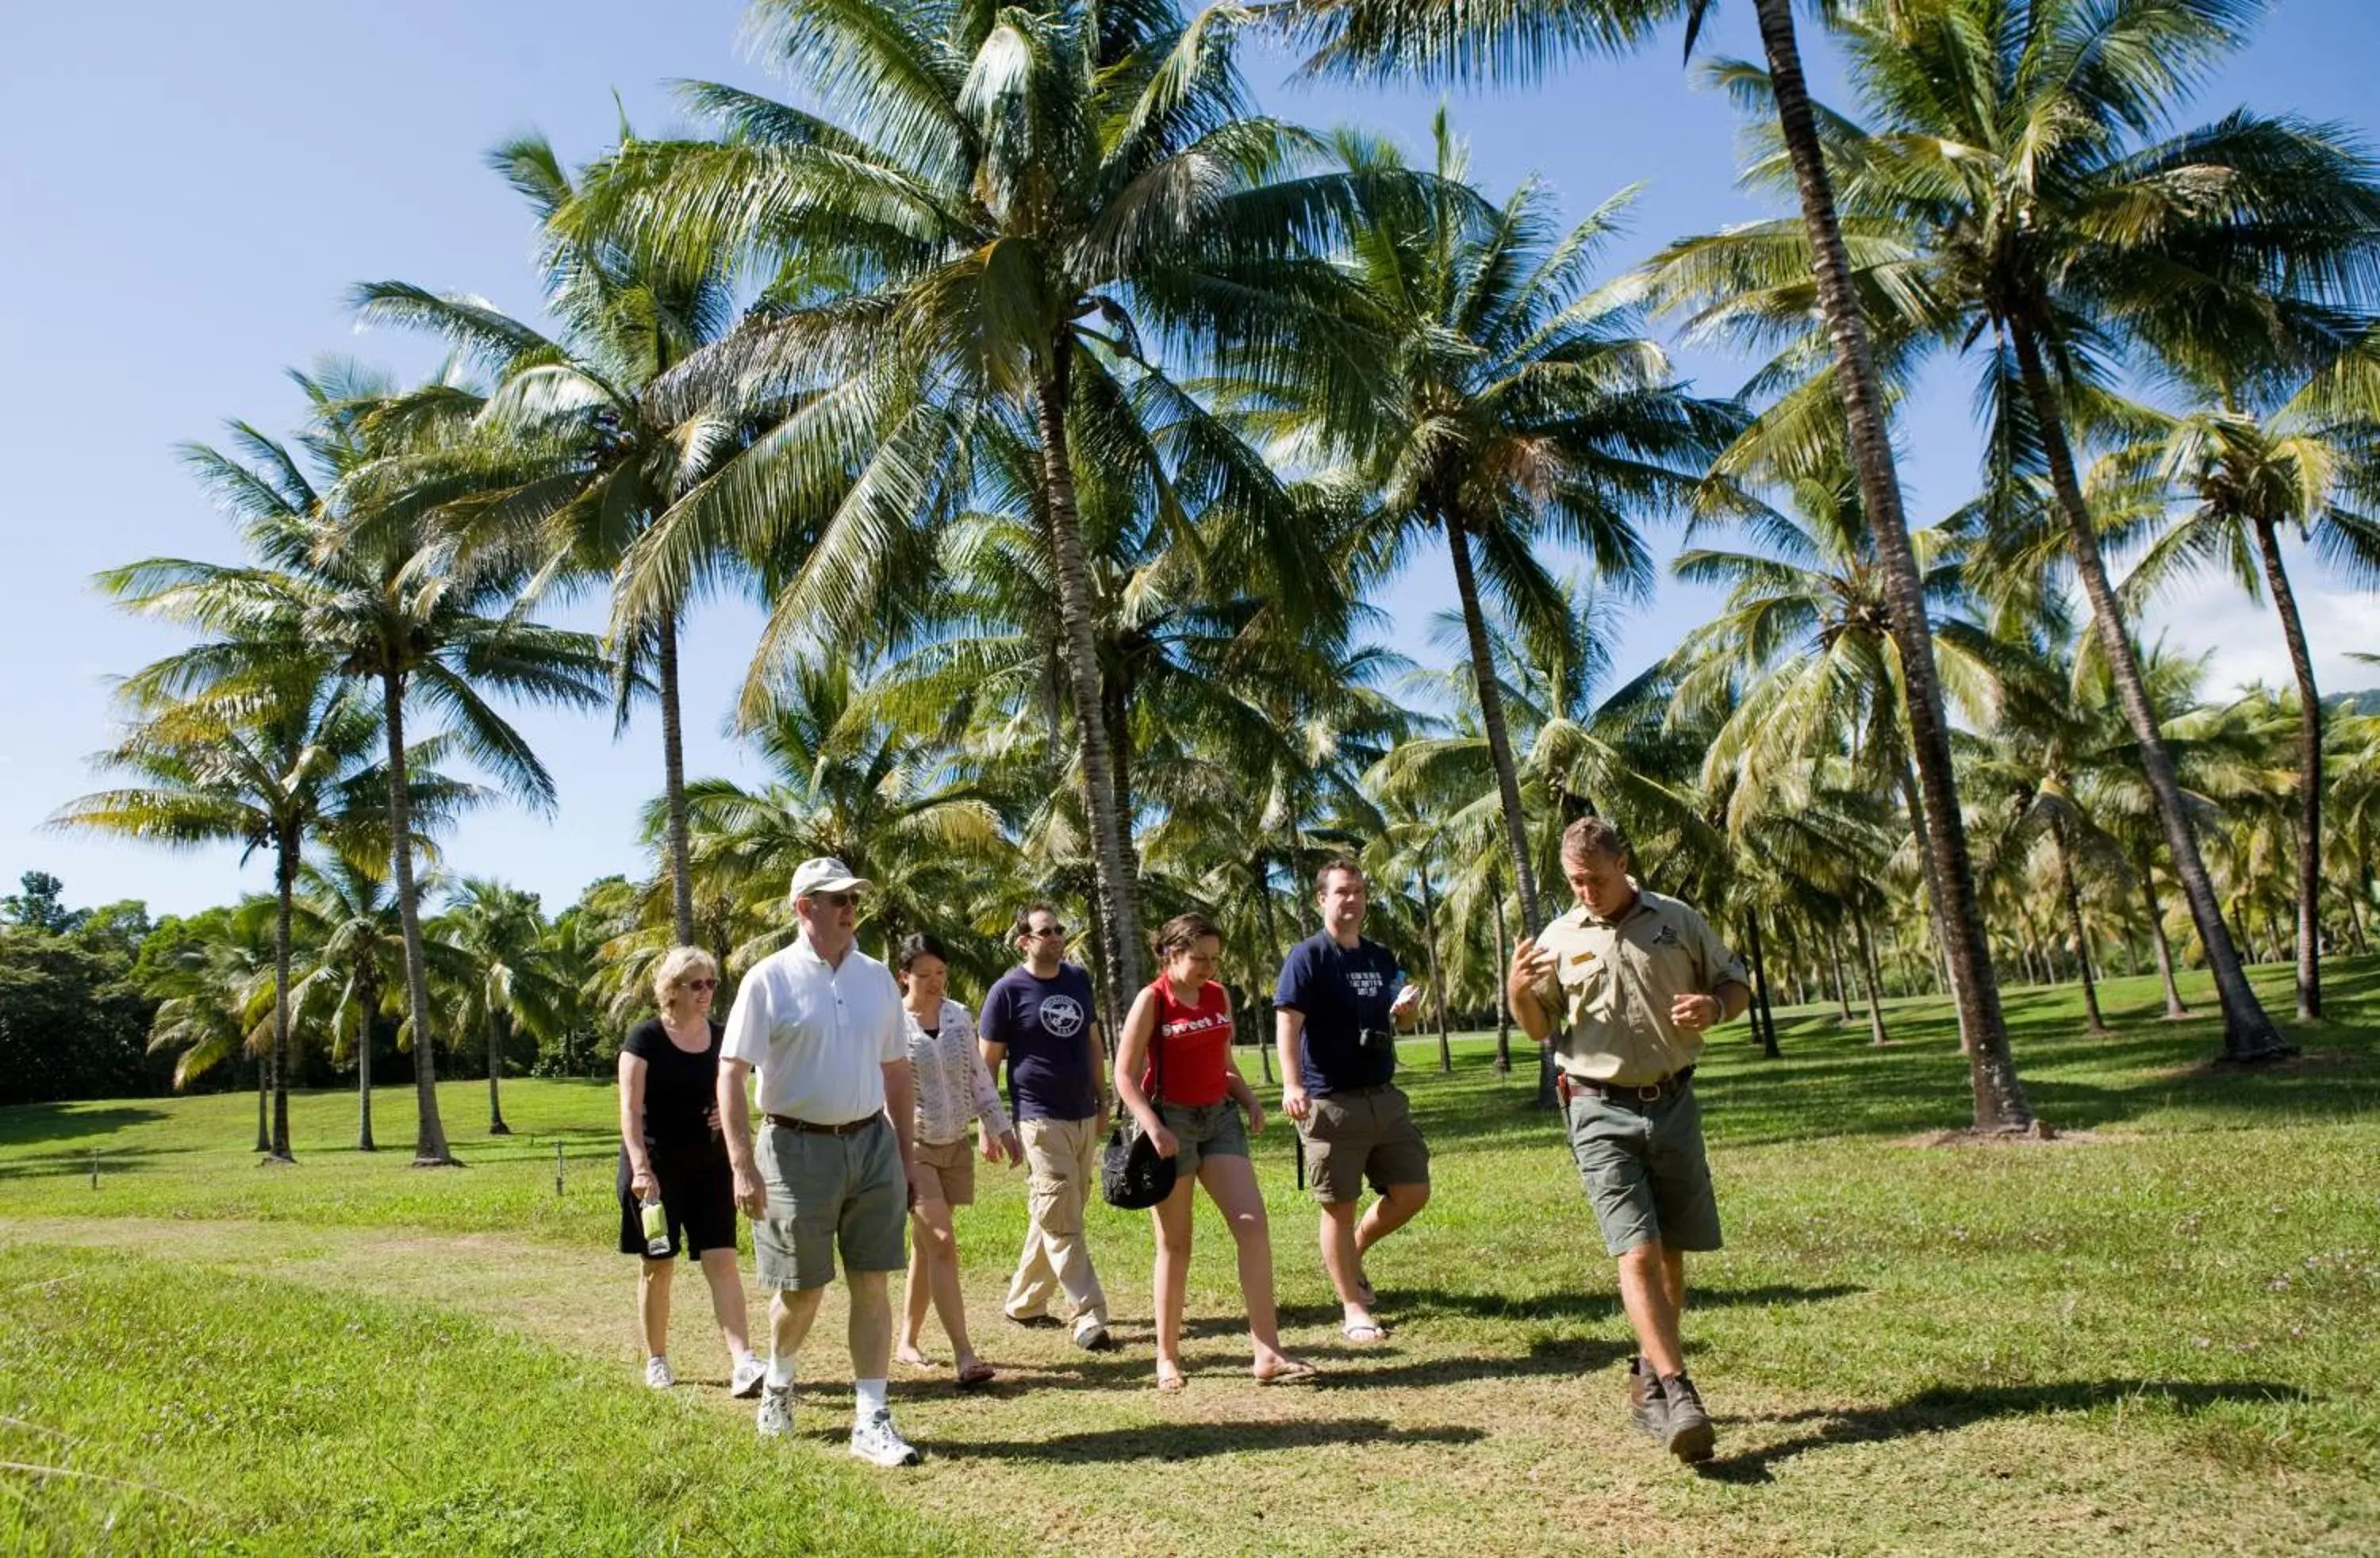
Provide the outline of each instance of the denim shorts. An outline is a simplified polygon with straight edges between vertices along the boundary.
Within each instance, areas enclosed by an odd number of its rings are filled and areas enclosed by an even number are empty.
[[[1228,1099],[1216,1104],[1186,1105],[1163,1101],[1160,1104],[1160,1117],[1177,1140],[1177,1176],[1185,1179],[1195,1176],[1202,1158],[1232,1156],[1245,1159],[1250,1156],[1242,1111],[1238,1102]]]

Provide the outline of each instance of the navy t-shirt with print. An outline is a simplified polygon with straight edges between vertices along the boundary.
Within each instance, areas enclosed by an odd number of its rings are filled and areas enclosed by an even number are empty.
[[[1305,1018],[1299,1073],[1308,1092],[1317,1095],[1388,1084],[1396,1066],[1393,1046],[1366,1046],[1362,1041],[1363,1029],[1391,1029],[1390,1008],[1402,980],[1395,957],[1384,945],[1364,938],[1353,949],[1341,946],[1326,931],[1295,944],[1285,961],[1275,991],[1275,1006],[1298,1010]]]
[[[1001,977],[987,993],[978,1024],[981,1039],[1005,1046],[1012,1109],[1017,1119],[1086,1120],[1097,1113],[1099,1090],[1087,1054],[1084,1028],[1095,1019],[1094,993],[1087,973],[1076,965],[1062,963],[1057,975],[1044,980],[1021,965]]]

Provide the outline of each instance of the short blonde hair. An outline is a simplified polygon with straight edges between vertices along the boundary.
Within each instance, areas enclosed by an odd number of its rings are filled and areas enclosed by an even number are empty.
[[[672,996],[690,974],[704,973],[716,980],[718,976],[718,963],[708,952],[698,947],[681,945],[671,949],[661,957],[652,972],[651,986],[655,1004],[664,1013],[669,1009]]]

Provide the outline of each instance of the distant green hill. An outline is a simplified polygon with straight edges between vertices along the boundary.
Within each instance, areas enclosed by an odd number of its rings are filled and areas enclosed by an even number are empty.
[[[2330,695],[2322,700],[2325,708],[2364,714],[2380,714],[2380,688]]]

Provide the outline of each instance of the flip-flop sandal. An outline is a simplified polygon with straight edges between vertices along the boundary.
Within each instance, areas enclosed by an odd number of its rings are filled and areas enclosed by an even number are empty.
[[[1342,1325],[1342,1334],[1348,1342],[1359,1345],[1370,1345],[1384,1341],[1388,1335],[1388,1329],[1375,1323],[1349,1323]]]
[[[997,1369],[991,1366],[978,1360],[957,1372],[956,1385],[962,1389],[973,1389],[988,1384],[997,1377]]]
[[[1155,1389],[1160,1393],[1167,1394],[1179,1394],[1186,1388],[1186,1377],[1180,1373],[1160,1373],[1157,1378]]]
[[[1319,1370],[1313,1365],[1298,1359],[1286,1359],[1270,1374],[1255,1376],[1258,1384],[1268,1386],[1290,1385],[1314,1382],[1318,1378]]]

